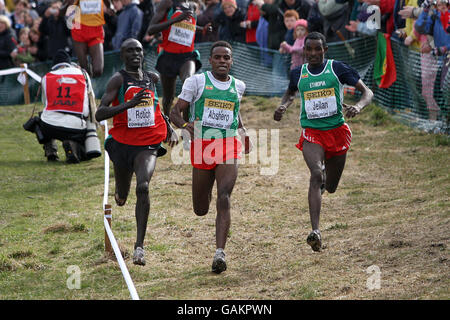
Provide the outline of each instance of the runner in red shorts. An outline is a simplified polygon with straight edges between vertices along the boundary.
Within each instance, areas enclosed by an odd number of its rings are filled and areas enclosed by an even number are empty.
[[[344,114],[350,118],[360,113],[361,110],[371,102],[373,95],[372,91],[366,86],[354,69],[342,62],[333,60],[325,60],[325,54],[328,49],[325,38],[322,34],[313,31],[305,39],[304,53],[308,63],[297,68],[292,74],[289,87],[282,99],[281,105],[277,108],[274,114],[274,120],[280,121],[287,108],[292,102],[298,89],[301,99],[301,109],[300,124],[303,129],[299,142],[296,147],[302,151],[304,159],[311,173],[308,196],[309,210],[312,227],[312,231],[307,238],[307,242],[314,251],[320,251],[322,246],[322,238],[319,228],[322,195],[325,190],[331,193],[335,192],[339,183],[345,164],[347,152],[350,146],[352,135],[349,126],[345,123]],[[360,99],[354,106],[343,103],[343,84],[351,85],[363,93]]]
[[[103,51],[104,35],[103,25],[105,24],[104,15],[104,10],[110,7],[110,0],[66,0],[64,6],[67,10],[66,15],[70,21],[71,37],[72,35],[74,51],[82,68],[88,71],[91,76],[98,77],[103,73],[104,63]],[[91,59],[91,65],[88,61],[88,55]]]
[[[193,168],[192,177],[192,192],[194,212],[199,216],[206,215],[209,210],[214,182],[217,182],[217,192],[216,243],[216,252],[213,259],[212,271],[219,274],[227,269],[224,250],[231,221],[230,210],[230,197],[235,184],[238,172],[238,161],[241,151],[241,143],[237,138],[238,128],[245,141],[247,136],[240,117],[240,101],[245,90],[245,83],[229,75],[230,69],[233,61],[231,44],[223,41],[213,43],[209,60],[213,71],[191,76],[186,80],[178,100],[170,114],[171,121],[179,128],[185,128],[191,135],[191,160]],[[185,121],[181,113],[185,110],[189,110],[189,122]],[[244,153],[250,152],[251,146],[246,144]]]

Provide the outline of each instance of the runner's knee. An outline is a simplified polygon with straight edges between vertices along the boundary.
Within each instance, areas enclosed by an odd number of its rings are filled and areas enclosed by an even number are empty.
[[[203,216],[207,214],[209,210],[209,203],[208,206],[200,205],[195,205],[194,203],[194,213],[198,216]]]
[[[219,192],[218,195],[217,201],[217,205],[223,208],[229,208],[230,206],[230,192],[224,191],[226,192]]]
[[[149,193],[149,184],[146,180],[145,182],[140,182],[142,183],[137,184],[136,189],[136,193],[138,196],[141,195],[148,195]]]
[[[323,181],[324,179],[322,170],[319,168],[316,169],[311,171],[310,183],[314,185],[320,186],[324,181]]]

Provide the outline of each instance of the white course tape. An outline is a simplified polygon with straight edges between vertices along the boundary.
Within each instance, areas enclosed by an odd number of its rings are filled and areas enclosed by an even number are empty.
[[[122,256],[119,248],[108,222],[106,218],[104,218],[104,223],[105,229],[107,233],[115,254],[123,275],[127,285],[130,293],[133,300],[139,300],[139,297],[135,288],[132,280]]]
[[[126,266],[115,238],[109,225],[107,218],[111,218],[111,214],[104,216],[104,226],[112,246],[123,275],[127,285],[130,293],[133,300],[139,300],[139,297],[133,283]],[[109,184],[109,157],[107,152],[105,152],[105,182],[104,189],[103,208],[105,211],[105,205],[107,204]],[[102,121],[101,123],[105,128],[105,139],[107,138],[108,132],[107,121]]]
[[[108,202],[109,182],[109,170],[110,172],[109,163],[109,156],[107,152],[106,151],[104,152],[105,158],[105,162],[104,169],[105,167],[104,184],[105,188],[104,192],[103,203],[103,207],[105,210],[105,206]],[[104,126],[105,130],[105,141],[108,136],[108,129],[107,122],[108,121],[104,120],[99,123]]]
[[[40,83],[42,78],[33,71],[29,69],[28,70],[27,64],[24,64],[25,67],[21,68],[17,67],[18,68],[13,68],[4,70],[0,70],[0,76],[5,75],[20,73],[25,72],[32,78],[38,82]]]

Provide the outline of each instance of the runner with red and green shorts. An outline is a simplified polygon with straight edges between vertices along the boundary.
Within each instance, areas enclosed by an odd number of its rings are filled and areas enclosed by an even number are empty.
[[[360,113],[361,110],[371,102],[373,95],[372,91],[367,87],[353,68],[340,61],[325,59],[325,54],[328,48],[324,36],[317,32],[311,32],[305,39],[304,53],[307,63],[299,67],[292,74],[289,87],[283,97],[281,104],[274,113],[274,120],[279,121],[293,100],[297,91],[299,91],[301,104],[300,124],[302,128],[301,136],[296,147],[302,151],[304,159],[310,171],[310,180],[308,196],[309,208],[312,230],[307,238],[307,242],[314,251],[320,251],[322,246],[322,238],[319,227],[322,194],[325,190],[331,193],[335,192],[339,183],[345,164],[347,151],[349,150],[352,136],[350,128],[345,122],[344,115],[350,118]],[[362,94],[360,100],[354,105],[343,104],[343,88],[345,84],[356,87]]]
[[[193,207],[196,215],[201,216],[208,214],[214,182],[217,182],[216,249],[211,270],[216,273],[220,273],[226,270],[225,254],[224,250],[231,221],[230,212],[230,197],[235,184],[238,172],[238,161],[241,153],[242,145],[237,136],[239,132],[243,141],[247,141],[248,137],[242,123],[240,115],[240,101],[245,90],[245,83],[229,75],[232,62],[232,49],[230,44],[220,40],[212,45],[210,58],[209,60],[213,71],[191,76],[186,80],[177,102],[171,112],[170,116],[171,120],[177,127],[186,129],[191,137],[190,152],[193,169],[192,178],[192,187]],[[188,109],[189,121],[185,121],[181,113]],[[243,147],[245,153],[250,152],[251,146],[247,144]]]

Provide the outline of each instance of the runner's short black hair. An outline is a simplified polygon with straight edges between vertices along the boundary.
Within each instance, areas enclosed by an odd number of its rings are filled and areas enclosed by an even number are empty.
[[[225,47],[230,49],[230,51],[232,51],[232,47],[231,44],[226,41],[217,41],[212,44],[210,51],[210,56],[212,56],[212,54],[213,50],[217,47]]]
[[[306,41],[309,40],[321,40],[324,48],[328,47],[327,46],[326,40],[325,36],[321,33],[317,32],[310,32],[305,38],[304,42],[306,45]]]

